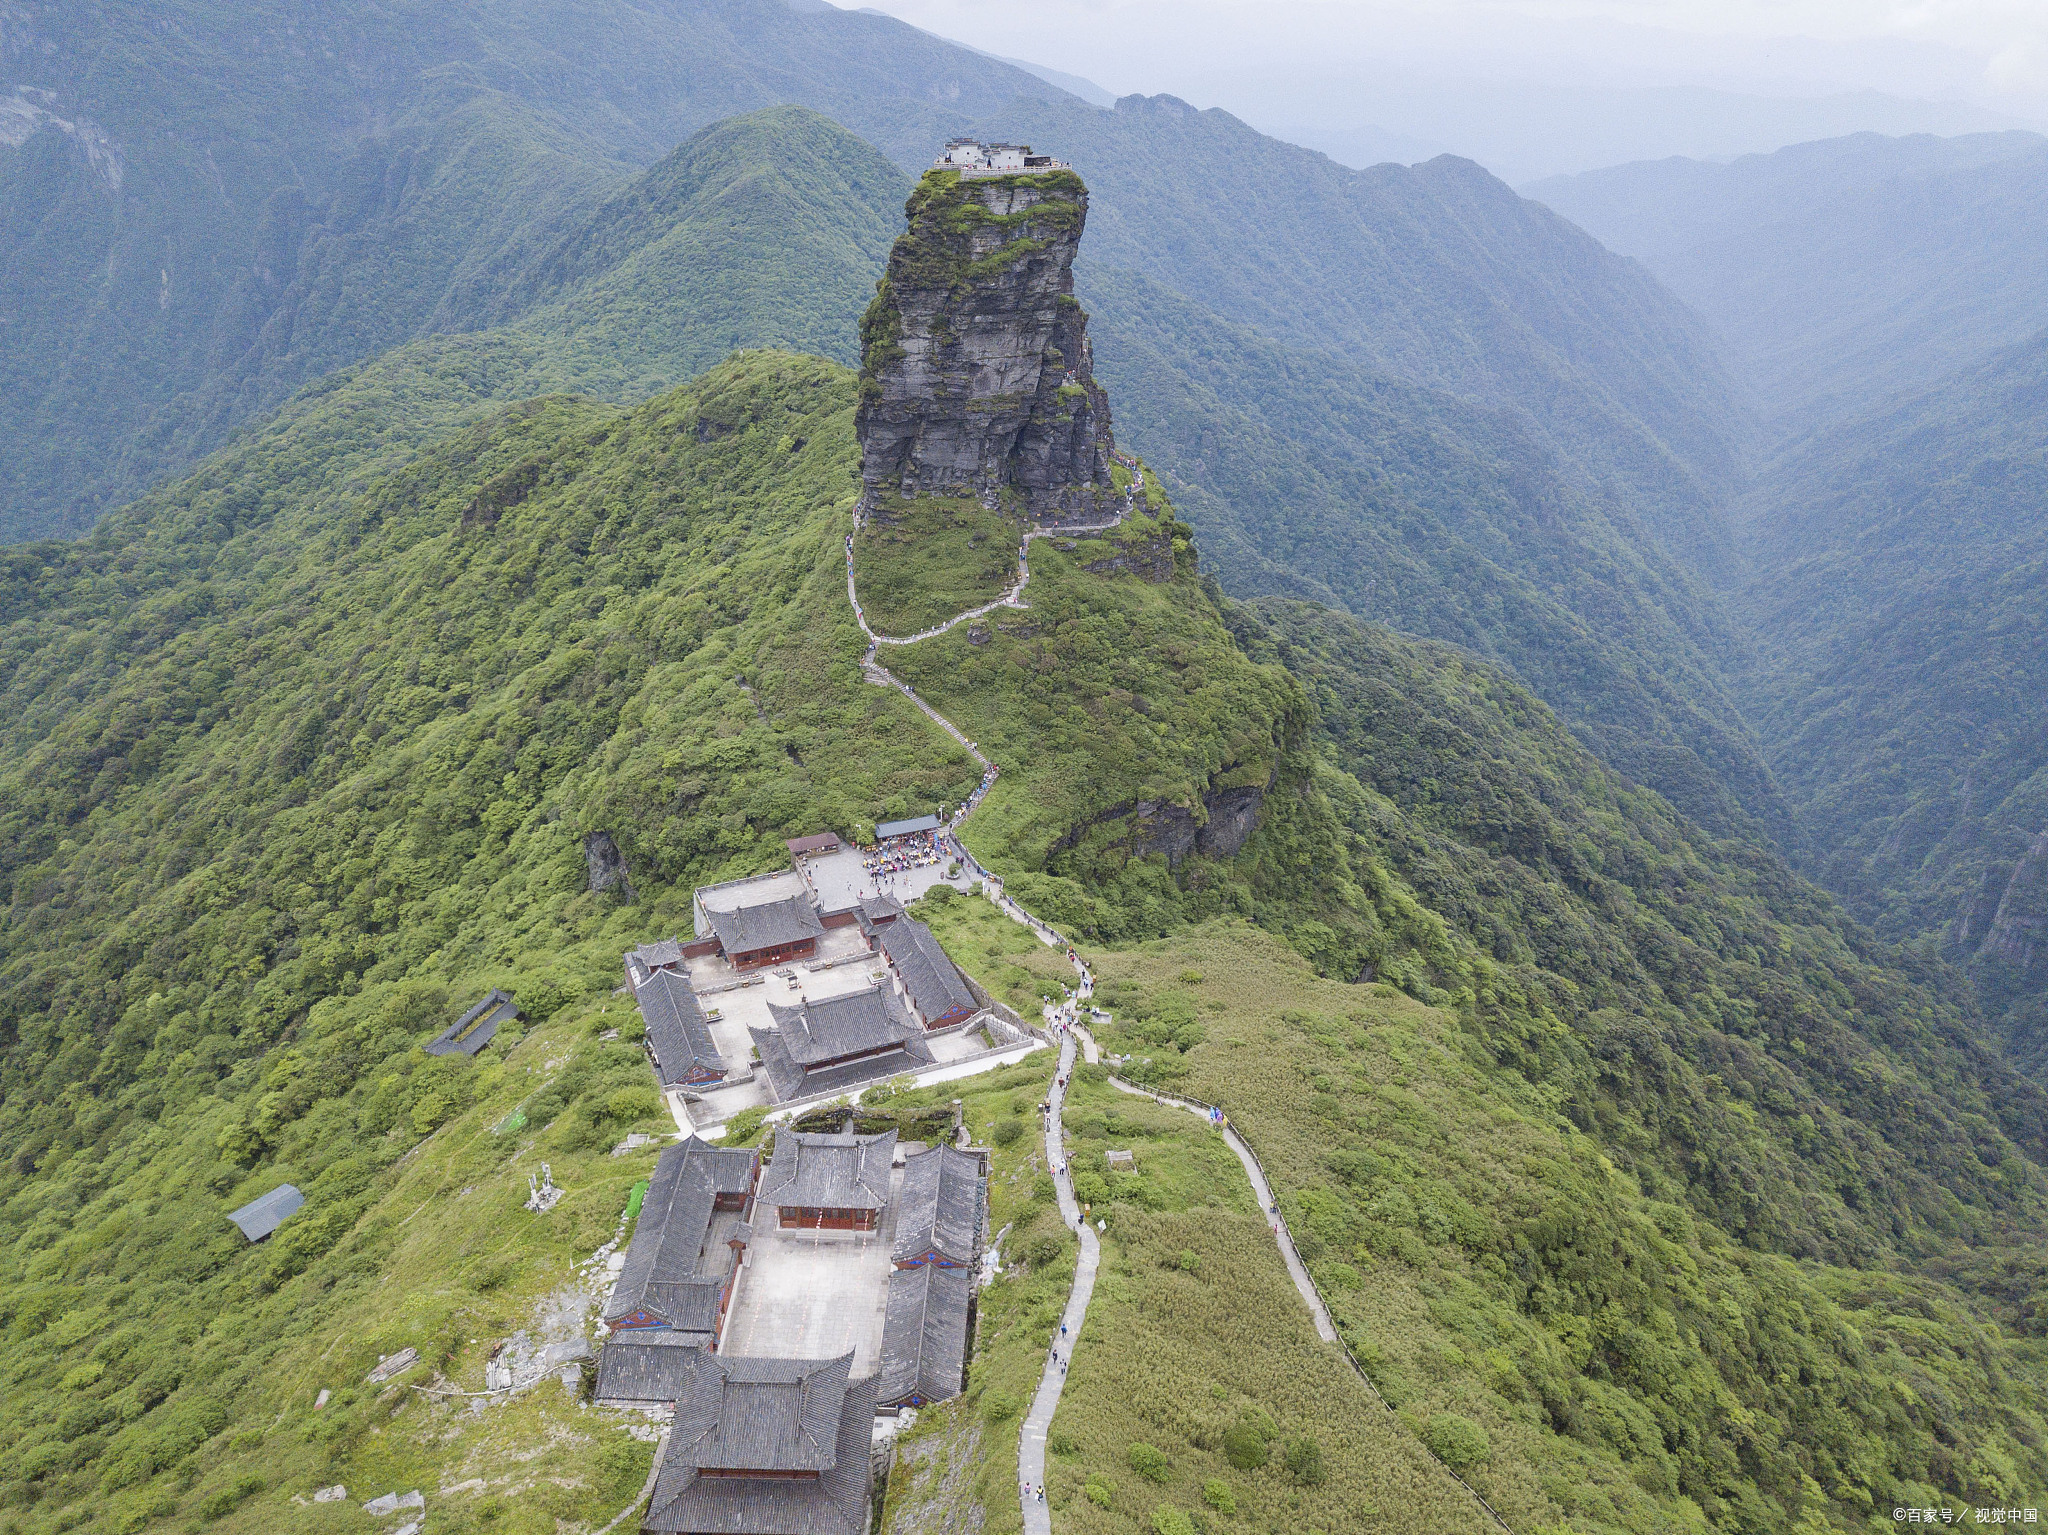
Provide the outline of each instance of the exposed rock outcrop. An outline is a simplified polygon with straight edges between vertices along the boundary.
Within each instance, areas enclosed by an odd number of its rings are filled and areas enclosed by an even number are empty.
[[[1048,852],[1059,852],[1078,843],[1091,827],[1128,817],[1124,844],[1134,858],[1162,854],[1175,869],[1192,853],[1219,859],[1235,856],[1256,829],[1268,786],[1247,785],[1209,790],[1203,795],[1201,815],[1191,807],[1165,801],[1139,800],[1114,806],[1069,831],[1054,843]]]
[[[1150,583],[1163,584],[1172,580],[1176,572],[1176,557],[1172,535],[1168,529],[1154,525],[1123,541],[1114,555],[1087,563],[1083,568],[1095,574],[1133,574]]]
[[[610,833],[600,830],[586,835],[584,845],[588,876],[588,890],[594,894],[615,890],[630,903],[635,897],[624,858]]]
[[[1976,887],[1950,922],[1946,935],[1948,947],[1961,958],[1973,955],[1981,945],[1997,914],[2002,894],[2011,879],[2012,867],[2002,862],[1985,867]]]
[[[1006,504],[1044,522],[1100,522],[1115,514],[1117,499],[1110,485],[1111,423],[1107,397],[1093,376],[1085,313],[1073,296],[1072,262],[1086,221],[1087,191],[1072,171],[963,179],[953,170],[927,172],[906,205],[910,228],[899,239],[862,327],[863,367],[856,431],[862,448],[863,515],[883,521],[914,498],[972,495],[991,508]]]
[[[2022,973],[2032,972],[2038,964],[2048,968],[2048,830],[2037,836],[2012,873],[1984,939],[1980,954],[2001,961]]]

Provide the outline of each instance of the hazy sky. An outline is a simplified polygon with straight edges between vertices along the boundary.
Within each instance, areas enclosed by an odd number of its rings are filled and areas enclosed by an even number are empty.
[[[1171,92],[1353,160],[1416,157],[1445,147],[1486,160],[1510,178],[1667,153],[1730,154],[1854,130],[1955,132],[2017,124],[2048,126],[2048,0],[1357,0],[865,0],[871,7],[984,50],[1083,75],[1115,94]]]

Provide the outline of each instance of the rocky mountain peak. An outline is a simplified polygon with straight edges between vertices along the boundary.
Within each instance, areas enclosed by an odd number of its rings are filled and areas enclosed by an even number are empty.
[[[862,515],[887,522],[921,498],[973,496],[989,507],[1008,506],[1039,521],[1078,523],[1105,519],[1115,511],[1109,464],[1114,449],[1108,398],[1093,376],[1085,313],[1073,296],[1072,264],[1086,221],[1087,189],[1070,169],[1004,174],[944,168],[926,173],[906,205],[908,227],[893,248],[885,277],[862,322],[863,368],[856,428],[862,451]]]

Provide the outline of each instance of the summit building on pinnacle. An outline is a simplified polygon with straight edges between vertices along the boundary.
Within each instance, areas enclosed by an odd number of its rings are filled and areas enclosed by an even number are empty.
[[[1088,193],[1078,174],[1020,146],[955,146],[941,164],[925,174],[906,205],[908,228],[895,244],[885,276],[862,322],[863,364],[856,427],[862,451],[862,516],[885,522],[920,499],[969,497],[1049,524],[1093,522],[1113,516],[1117,499],[1109,475],[1114,446],[1108,398],[1094,378],[1084,312],[1073,295],[1072,263],[1085,225]],[[1040,162],[1012,171],[991,163],[1009,158]]]

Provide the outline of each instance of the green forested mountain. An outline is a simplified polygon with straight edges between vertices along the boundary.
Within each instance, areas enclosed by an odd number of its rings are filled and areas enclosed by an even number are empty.
[[[646,1464],[550,1397],[468,1428],[355,1383],[377,1353],[410,1341],[459,1380],[610,1231],[634,1172],[602,1149],[657,1108],[634,1057],[598,1039],[620,947],[685,920],[691,883],[778,861],[780,837],[959,798],[976,770],[894,692],[863,683],[840,550],[853,472],[852,376],[820,360],[756,352],[635,410],[549,397],[448,429],[419,449],[359,442],[349,427],[403,401],[404,373],[366,369],[75,542],[16,548],[7,566],[0,1033],[0,1317],[11,1337],[0,1482],[22,1528],[272,1527],[316,1484],[455,1486],[476,1456],[547,1454],[569,1491],[435,1496],[447,1529],[612,1512]],[[1092,571],[1094,545],[1035,550],[1031,609],[904,654],[903,672],[1006,767],[968,838],[1021,895],[1141,972],[1164,934],[1179,967],[1118,1001],[1159,1076],[1231,1093],[1241,1018],[1200,1001],[1203,964],[1276,966],[1276,1020],[1306,1085],[1244,1106],[1316,1251],[1390,1308],[1346,1317],[1392,1395],[1492,1425],[1483,1483],[1522,1528],[1762,1530],[1944,1496],[2005,1504],[2039,1479],[2034,1348],[2048,1103],[1974,1045],[1943,970],[1906,971],[1765,853],[1712,839],[1584,754],[1525,690],[1473,658],[1320,610],[1223,608],[1169,519],[1178,567],[1166,583]],[[1235,858],[1148,856],[1132,807],[1264,784],[1262,824]],[[470,1075],[417,1050],[466,997],[511,981],[534,1015]],[[1392,1060],[1375,1040],[1427,1057],[1350,1113],[1457,1125],[1423,1145],[1346,1128],[1352,1050]],[[287,1242],[244,1248],[220,1212],[287,1177],[314,1199]],[[578,1191],[563,1224],[520,1216],[524,1171],[547,1155]],[[623,848],[638,898],[589,894],[582,838],[604,830]],[[1512,1174],[1478,1179],[1481,1141],[1526,1124]],[[1003,1521],[1010,1471],[983,1472],[990,1519]]]
[[[1726,553],[1726,534],[1712,508],[1712,491],[1732,469],[1741,428],[1727,382],[1696,321],[1639,270],[1469,162],[1447,156],[1420,166],[1350,171],[1321,155],[1259,135],[1223,111],[1199,111],[1171,97],[1130,97],[1107,113],[1073,101],[1021,102],[984,126],[1056,146],[1089,177],[1095,212],[1087,261],[1134,271],[1294,350],[1347,355],[1372,373],[1525,412],[1531,434],[1548,441],[1590,477],[1613,485],[1657,539],[1704,566]]]
[[[1792,805],[1800,832],[1785,844],[1883,936],[1925,943],[1967,963],[2021,1059],[2041,1060],[2048,914],[2032,849],[2048,824],[2041,696],[2043,342],[2013,342],[2048,323],[2048,272],[2036,234],[2048,201],[2048,140],[2019,132],[1955,138],[1851,136],[1714,166],[1676,159],[1556,179],[1527,189],[1646,265],[1715,324],[1781,440],[1735,505],[1740,559],[1705,576],[1722,585],[1755,647],[1733,689]]]
[[[1724,689],[1723,668],[1741,646],[1702,577],[1726,575],[1731,555],[1720,502],[1747,427],[1693,320],[1636,269],[1464,161],[1354,171],[1168,98],[1129,98],[1107,113],[1072,102],[1017,107],[992,127],[1058,148],[1089,173],[1093,213],[1078,290],[1096,318],[1098,366],[1213,550],[1228,591],[1296,593],[1477,648],[1516,669],[1607,758],[1717,828],[1791,835],[1783,805]]]
[[[1168,475],[1231,592],[1300,596],[1475,650],[1517,671],[1604,760],[1659,790],[1704,825],[1790,839],[1791,819],[1721,681],[1723,660],[1738,644],[1715,599],[1644,527],[1634,503],[1611,484],[1588,476],[1523,414],[1379,376],[1339,353],[1294,350],[1131,271],[1094,267],[1081,289],[1095,311],[1103,374],[1117,382],[1120,416]]]
[[[271,461],[279,474],[274,496],[314,496],[368,461],[388,463],[455,425],[543,393],[567,391],[615,402],[638,401],[744,346],[789,345],[851,362],[857,352],[857,319],[887,248],[902,182],[882,154],[806,108],[782,106],[713,124],[607,198],[586,221],[532,254],[492,289],[491,327],[423,337],[316,382],[244,435],[257,441],[288,433],[295,448]],[[46,599],[27,584],[14,594],[26,604]]]
[[[1974,963],[1996,1006],[2017,1003],[2007,1026],[2026,1059],[2042,1060],[2048,928],[2031,848],[2048,824],[2048,628],[2048,527],[2040,516],[2048,485],[2042,442],[2048,419],[2048,338],[2037,337],[1921,391],[1794,443],[1766,472],[1744,506],[1742,529],[1754,574],[1739,599],[1761,645],[1755,674],[1744,683],[1745,704],[1809,832],[1815,872],[1885,936],[1926,940]]]
[[[43,117],[17,150],[0,149],[0,196],[18,200],[16,318],[1,334],[21,373],[4,397],[31,449],[0,472],[14,532],[73,530],[317,376],[401,346],[411,410],[429,373],[470,403],[568,388],[624,403],[683,379],[735,346],[784,345],[852,361],[851,314],[881,261],[904,186],[854,135],[786,114],[719,127],[637,176],[630,165],[732,93],[811,101],[913,165],[968,112],[1056,145],[1096,177],[1096,263],[1131,275],[1083,288],[1113,338],[1105,376],[1128,378],[1192,510],[1234,556],[1224,570],[1235,591],[1298,590],[1480,647],[1523,672],[1609,757],[1718,827],[1785,829],[1775,793],[1718,689],[1730,642],[1718,615],[1671,556],[1712,571],[1727,555],[1714,493],[1730,466],[1727,393],[1675,305],[1583,236],[1460,161],[1358,173],[1162,97],[1105,111],[1076,102],[989,113],[1027,77],[880,20],[723,1],[625,14],[409,15],[410,31],[328,16],[303,39],[287,18],[223,44],[219,14],[196,11],[163,47],[120,30],[118,10],[37,20],[39,89],[125,106],[90,119],[120,144],[149,135],[148,102],[194,101],[208,132],[239,133],[240,114],[318,74],[288,113],[270,112],[211,190],[173,180],[137,149],[118,189],[84,141]],[[1383,485],[1419,468],[1402,445],[1378,472],[1379,443],[1303,447],[1308,426],[1356,411],[1409,442],[1430,438],[1455,460],[1494,460],[1492,508],[1540,502],[1573,510],[1475,525],[1456,469],[1423,498],[1489,550],[1476,564],[1462,542],[1419,537],[1390,557]],[[170,218],[194,221],[140,309],[117,258],[111,284],[84,278]],[[193,212],[208,197],[247,203],[264,176],[290,181],[261,231]],[[489,89],[422,61],[478,54],[508,61]],[[1224,470],[1222,444],[1260,440],[1276,454],[1254,475]],[[693,85],[683,102],[649,105],[657,64]],[[215,53],[233,59],[235,87],[221,104],[202,89]],[[148,153],[178,164],[214,151],[159,136]],[[304,183],[343,150],[349,171],[325,192]],[[44,216],[90,194],[97,222]],[[1231,399],[1242,419],[1223,432],[1208,394]],[[1277,458],[1308,451],[1312,464],[1282,483]],[[1587,537],[1605,550],[1597,574],[1577,567]],[[1301,389],[1269,393],[1285,355]],[[941,63],[971,86],[926,88]],[[230,250],[269,240],[253,267]],[[354,65],[317,69],[324,48]]]
[[[641,1485],[647,1445],[552,1391],[478,1411],[363,1377],[400,1345],[471,1390],[496,1339],[578,1299],[648,1163],[611,1146],[666,1121],[613,990],[621,949],[688,923],[690,886],[782,862],[781,838],[958,802],[979,768],[899,695],[864,682],[841,549],[856,489],[854,334],[915,166],[949,127],[979,119],[1075,160],[1094,188],[1083,292],[1126,449],[1156,460],[1144,529],[1033,544],[1029,601],[890,659],[1004,769],[965,837],[1017,895],[1088,944],[1133,1071],[1222,1102],[1255,1139],[1343,1333],[1395,1414],[1360,1422],[1361,1387],[1312,1345],[1232,1169],[1148,1119],[1163,1155],[1101,1184],[1107,1304],[1130,1326],[1112,1390],[1075,1368],[1079,1455],[1127,1483],[1059,1511],[1081,1535],[1174,1527],[1129,1500],[1132,1419],[1194,1465],[1248,1381],[1343,1461],[1326,1483],[1263,1483],[1244,1506],[1335,1534],[1476,1522],[1417,1442],[1455,1442],[1464,1475],[1526,1535],[1865,1529],[1896,1505],[2023,1504],[2047,1481],[2048,1094],[1985,1040],[1985,998],[2024,1048],[2044,918],[2037,705],[2038,344],[1793,447],[1757,485],[1735,534],[1719,509],[1750,428],[1689,317],[1635,268],[1461,162],[1353,173],[1162,97],[1096,110],[885,19],[759,2],[457,8],[417,1],[372,11],[17,7],[0,42],[23,86],[0,119],[9,429],[8,507],[84,536],[0,549],[0,1531],[357,1528],[366,1493],[427,1487],[436,1532],[594,1530]],[[1067,1239],[1019,1146],[996,1195],[1030,1257],[1021,1286],[988,1298],[970,1393],[951,1413],[967,1524],[1016,1529],[1008,1392],[1033,1368]],[[962,965],[1025,1006],[1060,962],[980,902],[927,911]],[[503,983],[528,1011],[474,1066],[420,1051],[468,1000]],[[1159,827],[1210,815],[1223,797],[1259,808],[1241,851],[1166,857]],[[288,1179],[310,1207],[264,1247],[244,1246],[223,1212]],[[974,1124],[1018,1118],[1044,1082],[1029,1064],[962,1089]],[[904,565],[935,594],[977,588],[989,559],[963,538]],[[1863,927],[1767,848],[1800,845],[1772,769]],[[589,889],[597,835],[623,852],[633,894]],[[549,1217],[520,1206],[543,1157],[572,1192]],[[1095,1081],[1078,1135],[1132,1123]]]
[[[1856,413],[1903,389],[1926,385],[1979,356],[2048,323],[2048,263],[2037,235],[2048,207],[2048,139],[2019,131],[1955,137],[1857,135],[1794,146],[1721,164],[1674,158],[1549,179],[1524,189],[1626,255],[1636,257],[1719,332],[1731,363],[1768,414],[1799,423]]]
[[[607,195],[710,121],[788,101],[814,107],[913,164],[949,131],[1015,97],[1056,93],[1037,77],[878,16],[791,8],[776,0],[572,0],[568,4],[226,5],[207,0],[76,5],[32,2],[10,9],[0,43],[12,90],[0,123],[0,435],[21,447],[0,466],[0,537],[76,532],[154,479],[189,463],[304,382],[431,331],[472,328],[495,313],[501,285],[558,247]]]
[[[851,363],[858,358],[858,318],[897,226],[905,179],[881,153],[824,117],[799,107],[778,107],[713,124],[604,201],[589,217],[494,288],[480,318],[546,339],[596,367],[600,361],[623,371],[605,392],[634,400],[690,377],[739,347],[779,346]]]
[[[764,119],[693,141],[649,171],[632,172],[679,136],[732,106],[781,96],[818,107],[910,165],[921,163],[947,129],[970,117],[1037,138],[1074,160],[1095,180],[1095,263],[1142,279],[1181,302],[1146,305],[1132,276],[1084,288],[1106,329],[1105,376],[1146,368],[1146,424],[1219,545],[1258,556],[1224,566],[1237,591],[1306,590],[1479,646],[1531,679],[1611,759],[1715,825],[1784,831],[1782,807],[1719,690],[1731,647],[1714,605],[1672,560],[1712,573],[1726,562],[1716,499],[1743,427],[1693,325],[1655,286],[1568,226],[1462,161],[1354,172],[1254,133],[1226,115],[1134,97],[1112,111],[882,18],[790,11],[764,0],[621,9],[544,7],[501,16],[421,2],[368,22],[334,11],[302,26],[284,12],[245,28],[199,5],[158,37],[126,11],[37,12],[9,42],[71,128],[23,97],[32,132],[0,153],[0,203],[12,198],[16,286],[0,366],[19,366],[1,410],[31,449],[0,468],[0,532],[70,531],[262,414],[305,380],[400,348],[414,409],[429,373],[452,384],[455,398],[509,399],[563,387],[625,403],[689,376],[734,346],[786,345],[851,361],[848,298],[877,272],[901,189],[877,155],[818,120]],[[1385,546],[1388,511],[1365,478],[1313,450],[1287,495],[1276,466],[1209,482],[1197,440],[1296,444],[1320,407],[1269,398],[1276,358],[1385,423],[1398,395],[1427,419],[1396,431],[1442,442],[1453,459],[1499,460],[1496,438],[1514,440],[1485,505],[1545,502],[1574,509],[1560,519],[1507,512],[1490,532],[1464,520],[1490,552],[1414,537],[1391,561]],[[1222,434],[1203,395],[1225,396],[1248,418]],[[1552,580],[1576,564],[1588,537],[1605,550],[1598,571]],[[1463,513],[1466,495],[1432,470],[1440,492],[1429,499]],[[157,131],[173,108],[198,114],[182,138]],[[263,205],[259,223],[199,211]],[[170,249],[149,273],[120,253]],[[1309,561],[1308,529],[1341,535]],[[1501,568],[1524,579],[1502,600]]]

